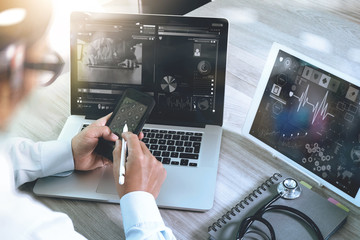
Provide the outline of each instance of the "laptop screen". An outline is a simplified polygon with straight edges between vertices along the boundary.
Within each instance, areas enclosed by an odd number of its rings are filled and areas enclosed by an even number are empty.
[[[152,123],[166,123],[190,125],[222,124],[224,97],[225,74],[228,24],[225,19],[126,14],[86,13],[76,12],[71,15],[71,113],[96,118],[103,116],[113,110],[119,98],[124,90],[130,87],[146,92],[155,97],[156,105],[148,121]]]
[[[252,136],[284,155],[320,178],[328,182],[339,190],[354,198],[360,187],[360,87],[347,81],[284,51],[279,50],[267,82],[250,131]]]

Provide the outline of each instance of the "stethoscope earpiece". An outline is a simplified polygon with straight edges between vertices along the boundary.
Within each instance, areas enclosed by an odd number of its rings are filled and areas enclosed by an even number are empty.
[[[289,199],[295,199],[299,197],[301,193],[301,189],[298,183],[295,179],[291,178],[286,178],[286,179],[279,183],[277,189],[278,192],[282,198]]]

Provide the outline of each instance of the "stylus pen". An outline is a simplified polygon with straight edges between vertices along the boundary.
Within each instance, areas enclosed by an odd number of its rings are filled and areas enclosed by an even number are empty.
[[[120,161],[119,176],[119,184],[122,185],[124,184],[125,178],[125,167],[126,149],[126,143],[124,138],[122,138],[121,155]],[[128,128],[126,123],[123,128],[123,132],[128,132]]]

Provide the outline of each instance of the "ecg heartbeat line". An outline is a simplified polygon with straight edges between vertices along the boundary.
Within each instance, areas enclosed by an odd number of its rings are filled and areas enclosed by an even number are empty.
[[[326,101],[327,100],[328,92],[328,90],[326,93],[320,104],[318,101],[315,105],[309,102],[308,94],[309,86],[310,85],[308,85],[305,92],[302,93],[300,97],[293,95],[294,97],[298,99],[299,103],[299,105],[297,109],[297,112],[299,112],[300,108],[305,106],[305,104],[311,105],[313,114],[312,123],[313,124],[318,116],[319,115],[320,115],[323,121],[327,116],[335,117],[334,115],[327,112],[328,104]]]

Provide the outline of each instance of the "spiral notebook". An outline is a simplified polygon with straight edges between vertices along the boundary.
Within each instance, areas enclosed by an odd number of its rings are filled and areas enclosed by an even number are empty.
[[[288,176],[276,173],[256,188],[247,196],[227,212],[220,218],[210,226],[208,230],[210,235],[210,240],[234,240],[241,222],[244,218],[252,215],[261,207],[277,194],[277,185],[284,180]],[[341,227],[345,222],[349,212],[341,208],[313,191],[304,185],[300,184],[302,191],[299,198],[292,200],[288,200],[281,198],[277,200],[274,204],[288,206],[296,209],[304,213],[312,219],[318,226],[324,238],[327,239]],[[280,240],[285,239],[299,240],[310,239],[316,239],[316,235],[310,227],[296,216],[286,212],[280,211],[271,211],[266,213],[262,216],[270,222],[274,229],[276,238]],[[256,240],[268,239],[269,233],[266,227],[258,222],[254,222],[245,236],[245,239],[258,239]]]

